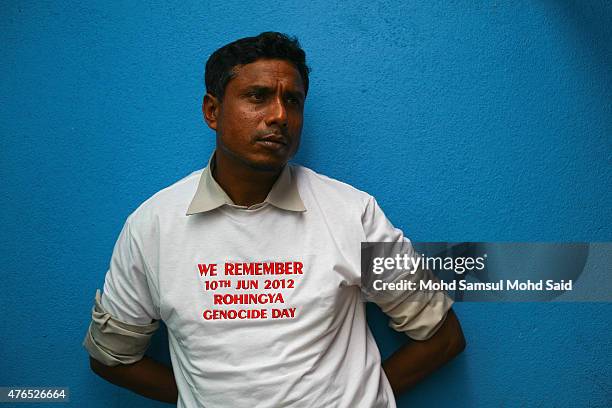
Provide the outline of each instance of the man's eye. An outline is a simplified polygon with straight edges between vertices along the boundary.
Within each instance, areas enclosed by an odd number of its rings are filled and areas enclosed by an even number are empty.
[[[299,106],[301,102],[300,101],[298,98],[294,97],[288,97],[287,100],[290,104]]]
[[[264,100],[264,96],[262,93],[256,92],[252,92],[246,95],[252,100],[258,102],[260,102]]]

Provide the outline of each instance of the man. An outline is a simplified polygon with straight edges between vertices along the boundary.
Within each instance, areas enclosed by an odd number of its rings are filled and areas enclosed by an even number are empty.
[[[403,391],[460,352],[464,346],[463,335],[448,298],[442,293],[429,293],[425,301],[397,301],[398,297],[380,299],[379,305],[391,318],[391,326],[418,340],[403,347],[382,365],[379,353],[365,320],[365,308],[361,299],[360,242],[400,242],[412,249],[400,231],[393,228],[371,196],[300,166],[286,164],[298,150],[303,121],[303,111],[309,83],[305,55],[298,42],[278,33],[263,33],[258,36],[238,40],[215,51],[206,64],[206,93],[202,110],[208,126],[216,132],[216,148],[206,168],[192,174],[154,195],[129,216],[114,249],[102,296],[97,292],[92,323],[85,339],[93,371],[113,383],[154,399],[191,407],[395,407],[393,394]],[[173,371],[143,355],[159,319],[167,324]]]

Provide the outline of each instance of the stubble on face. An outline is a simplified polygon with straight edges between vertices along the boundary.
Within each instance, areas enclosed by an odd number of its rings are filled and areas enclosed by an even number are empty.
[[[217,124],[217,146],[219,154],[239,165],[245,166],[255,171],[278,172],[296,152],[299,146],[303,120],[303,109],[305,94],[301,76],[293,64],[283,60],[258,60],[252,63],[236,67],[234,76],[227,84],[219,112]]]

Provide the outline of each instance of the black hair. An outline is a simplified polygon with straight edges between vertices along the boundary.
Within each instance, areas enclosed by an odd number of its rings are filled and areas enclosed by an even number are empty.
[[[310,68],[306,65],[305,54],[296,37],[291,38],[285,34],[277,32],[264,32],[254,37],[248,37],[237,40],[218,49],[210,56],[206,64],[205,73],[206,91],[220,100],[222,100],[227,83],[235,76],[234,68],[238,65],[248,64],[260,59],[280,59],[293,63],[302,78],[305,92],[308,92]]]

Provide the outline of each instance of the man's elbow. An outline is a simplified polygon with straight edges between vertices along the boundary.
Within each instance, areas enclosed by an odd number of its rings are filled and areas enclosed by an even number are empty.
[[[463,333],[461,326],[452,308],[449,312],[445,326],[447,326],[446,337],[446,345],[445,349],[448,359],[453,358],[459,354],[465,349],[466,345],[466,340]]]
[[[89,359],[89,363],[91,371],[100,376],[102,374],[100,374],[102,370],[102,363],[101,363],[92,357],[90,355]]]
[[[451,339],[449,346],[448,352],[452,358],[463,352],[466,346],[466,341],[464,336],[461,330]]]
[[[107,366],[90,356],[89,358],[90,368],[92,372],[93,372],[100,377],[104,379],[109,380],[109,373],[110,375],[114,367]]]

